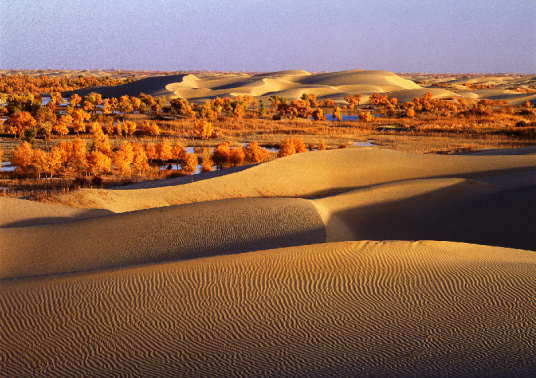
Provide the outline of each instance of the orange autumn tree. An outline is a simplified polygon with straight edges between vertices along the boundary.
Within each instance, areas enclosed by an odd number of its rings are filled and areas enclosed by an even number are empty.
[[[254,141],[247,144],[244,148],[245,161],[253,163],[260,163],[265,161],[268,157],[270,153],[265,149],[259,146],[258,142]]]
[[[178,163],[179,159],[182,159],[185,152],[185,150],[183,144],[179,142],[176,142],[173,147],[172,150],[172,159],[176,161],[177,165],[177,170],[178,168]]]
[[[31,165],[33,169],[37,174],[39,179],[41,178],[41,174],[49,171],[49,160],[46,152],[45,152],[40,149],[36,149],[33,153],[31,163]]]
[[[133,157],[132,164],[135,172],[140,174],[140,176],[150,169],[148,162],[148,158],[146,153],[142,146],[138,144],[133,144]]]
[[[189,153],[185,152],[183,155],[183,159],[181,163],[181,168],[183,172],[183,173],[190,174],[195,173],[197,170],[198,159],[196,155],[194,154]]]
[[[212,155],[212,159],[215,165],[219,167],[219,169],[223,169],[223,167],[229,164],[230,154],[230,147],[232,143],[231,141],[227,141],[217,145],[214,149]]]
[[[14,151],[10,160],[12,166],[16,166],[22,172],[26,172],[31,164],[32,163],[33,151],[30,144],[28,142],[24,142],[18,146]]]
[[[163,163],[171,159],[172,159],[173,155],[172,153],[172,149],[168,141],[164,140],[156,145],[156,149],[158,157],[162,162]]]
[[[108,156],[101,152],[97,150],[95,150],[88,155],[87,159],[88,169],[91,174],[96,176],[102,173],[106,173],[110,171],[111,167],[112,159]]]
[[[195,136],[201,139],[207,139],[211,137],[213,133],[212,125],[211,122],[210,122],[203,120],[196,120],[194,124],[194,130],[193,132]]]
[[[32,116],[29,112],[24,111],[13,114],[9,117],[5,123],[8,128],[8,134],[14,134],[16,139],[18,134],[19,139],[26,129],[31,128],[36,126],[37,122]]]
[[[113,163],[116,167],[118,173],[123,176],[130,175],[131,171],[131,165],[133,161],[134,157],[134,151],[132,145],[128,142],[123,142],[119,148],[119,149],[114,155],[113,159]]]
[[[235,167],[239,165],[244,161],[245,155],[242,147],[237,147],[230,149],[229,159],[229,163],[233,166]]]

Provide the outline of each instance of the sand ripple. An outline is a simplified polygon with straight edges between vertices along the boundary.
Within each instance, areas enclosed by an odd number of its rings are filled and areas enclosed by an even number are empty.
[[[0,376],[73,376],[80,374],[95,376],[337,376],[501,376],[532,377],[536,371],[536,295],[536,256],[533,252],[442,242],[349,242],[309,246],[216,257],[96,273],[88,273],[38,279],[0,281]]]

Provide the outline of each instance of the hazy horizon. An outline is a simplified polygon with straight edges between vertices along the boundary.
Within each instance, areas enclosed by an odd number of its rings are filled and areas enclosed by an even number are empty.
[[[106,69],[162,71],[248,71],[261,72],[301,69],[313,72],[358,69],[385,70],[395,72],[450,73],[536,73],[536,1],[450,1],[421,3],[415,0],[388,2],[361,1],[354,4],[342,1],[322,2],[300,0],[289,3],[279,0],[268,2],[239,0],[228,4],[207,0],[192,2],[159,0],[148,2],[119,0],[113,3],[88,2],[65,5],[55,0],[45,0],[35,3],[29,0],[21,0],[16,3],[1,2],[0,7],[0,69]]]

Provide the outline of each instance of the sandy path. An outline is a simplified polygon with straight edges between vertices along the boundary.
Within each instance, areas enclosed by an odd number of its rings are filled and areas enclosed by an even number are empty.
[[[536,274],[536,254],[532,252],[441,242],[352,242],[298,247],[101,272],[32,279],[0,281],[0,375],[70,377],[80,374],[95,376],[270,376],[342,376],[533,377],[536,370],[534,355],[536,335]]]

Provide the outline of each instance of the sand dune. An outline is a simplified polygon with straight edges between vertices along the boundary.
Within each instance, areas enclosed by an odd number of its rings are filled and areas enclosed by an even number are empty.
[[[70,377],[78,375],[99,376],[289,376],[358,376],[362,377],[399,376],[475,377],[479,376],[532,377],[535,371],[536,305],[534,298],[536,256],[533,252],[442,242],[364,242],[306,246],[91,273],[0,281],[0,371],[3,376],[31,376]]]
[[[122,95],[137,96],[141,92],[155,96],[165,95],[171,97],[182,97],[192,101],[198,102],[217,97],[224,97],[242,95],[252,95],[266,100],[270,96],[275,94],[292,99],[298,98],[304,93],[316,93],[319,99],[330,98],[342,102],[347,95],[359,93],[369,95],[378,92],[386,92],[404,89],[417,89],[421,87],[410,80],[404,79],[390,72],[384,71],[372,71],[356,70],[312,75],[305,71],[295,71],[282,71],[250,76],[246,75],[221,74],[212,76],[200,77],[191,74],[187,75],[173,75],[147,78],[119,86],[89,88],[65,93],[66,97],[75,92],[81,95],[94,91],[101,93],[105,97],[118,97]]]
[[[223,201],[161,208],[93,218],[63,223],[33,227],[8,228],[0,229],[0,279],[57,273],[81,271],[164,261],[187,259],[226,254],[231,251],[235,253],[324,242],[326,238],[324,225],[314,206],[305,199],[272,199],[266,198]]]
[[[51,224],[60,223],[77,219],[91,218],[113,213],[109,210],[91,209],[80,209],[58,205],[46,204],[33,201],[24,200],[13,198],[0,197],[0,207],[1,211],[0,224],[0,228],[5,227],[13,227],[36,226],[44,224]]]
[[[471,180],[451,179],[431,179],[427,180],[414,180],[382,185],[354,191],[313,201],[319,208],[327,228],[327,241],[356,240],[444,240],[523,249],[536,250],[536,235],[533,228],[536,223],[536,183],[521,187],[505,188]]]
[[[75,207],[86,208],[107,209],[117,213],[186,203],[233,198],[266,197],[310,197],[336,193],[386,183],[417,179],[440,178],[467,178],[471,179],[534,170],[536,166],[536,155],[510,156],[456,156],[412,154],[374,148],[360,148],[323,151],[295,155],[276,160],[229,175],[184,185],[148,189],[128,190],[94,190],[86,189],[55,197],[56,203]]]

